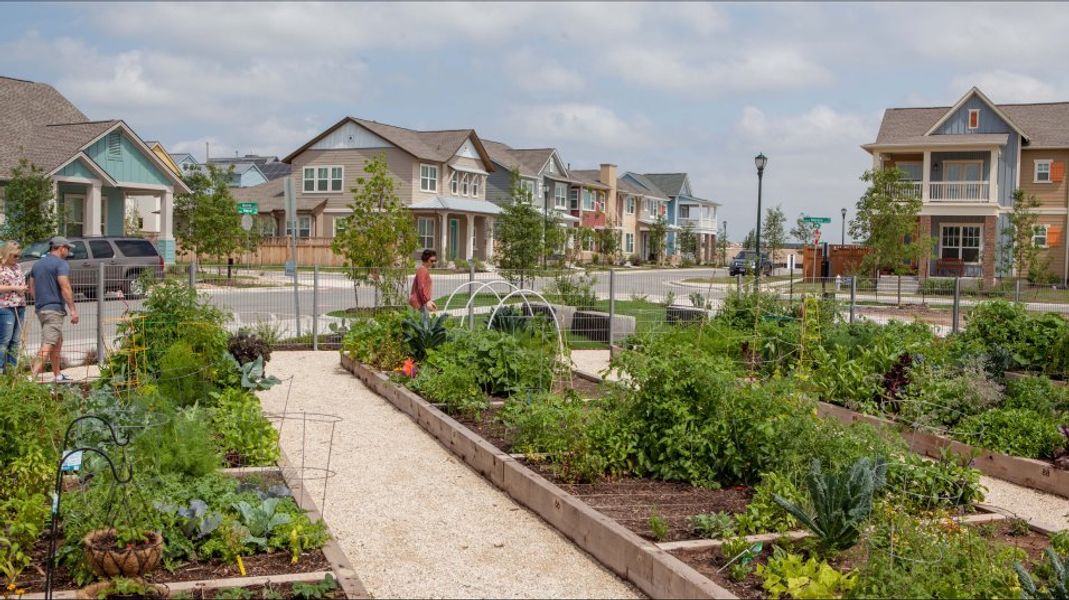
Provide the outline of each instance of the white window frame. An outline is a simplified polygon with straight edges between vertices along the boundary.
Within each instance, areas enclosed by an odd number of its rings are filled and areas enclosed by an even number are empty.
[[[942,182],[947,183],[981,182],[985,181],[984,167],[984,160],[979,160],[972,159],[968,160],[949,160],[943,161],[942,165],[943,177]],[[979,178],[974,180],[970,179],[952,180],[946,178],[950,165],[961,165],[964,174],[965,166],[970,165],[978,165],[978,170]]]
[[[455,196],[459,194],[459,171],[453,170],[451,174],[450,181],[450,186],[451,194]]]
[[[420,191],[423,192],[437,193],[438,189],[437,183],[439,171],[436,165],[424,163],[420,163]]]
[[[596,194],[594,191],[584,188],[583,191],[581,208],[585,211],[593,211],[595,208],[595,200]]]
[[[635,215],[636,203],[635,198],[632,196],[627,196],[625,200],[625,214],[630,215]]]
[[[1049,236],[1050,224],[1038,224],[1033,227],[1032,243],[1035,248],[1049,248]],[[1036,233],[1040,230],[1042,230],[1042,234]],[[1042,243],[1038,243],[1040,239],[1042,239]]]
[[[1034,174],[1033,183],[1041,183],[1045,184],[1052,183],[1051,179],[1051,175],[1053,160],[1051,159],[1039,159],[1034,161]],[[1047,168],[1042,172],[1046,174],[1046,179],[1040,179],[1041,170],[1040,169],[1041,165]]]
[[[579,210],[580,202],[580,188],[576,187],[571,187],[569,191],[569,204],[570,210]]]
[[[966,126],[968,130],[976,130],[980,128],[980,109],[970,109],[968,113]],[[976,124],[974,127],[972,124],[974,114],[976,117]]]
[[[468,196],[470,188],[470,181],[471,175],[468,173],[462,173],[460,180],[460,196]]]
[[[433,217],[417,217],[417,236],[423,249],[434,249],[435,233],[437,219]],[[429,245],[422,245],[427,240],[431,241]],[[429,231],[423,231],[429,227]]]
[[[302,184],[301,189],[302,193],[315,193],[319,194],[338,193],[343,191],[344,179],[344,167],[340,165],[309,165],[302,168]],[[326,177],[320,177],[321,172],[325,170]],[[319,189],[322,182],[326,189]],[[337,170],[338,177],[334,177],[335,170]],[[307,189],[310,182],[313,189]],[[335,190],[335,182],[338,186]]]
[[[471,178],[471,196],[477,198],[479,197],[480,191],[480,187],[482,176],[477,174],[473,174]]]
[[[312,215],[308,214],[297,214],[297,239],[303,239],[312,238],[314,231],[314,224],[312,220]],[[292,222],[287,219],[285,232],[287,236],[292,235]],[[307,231],[307,235],[302,235],[302,231]],[[307,220],[307,228],[303,226]]]
[[[529,179],[521,179],[519,183],[520,190],[529,193],[530,197],[530,201],[533,203],[536,197],[536,189],[535,182]]]
[[[630,254],[634,253],[634,233],[624,233],[624,252]]]
[[[554,208],[561,209],[567,209],[567,204],[568,188],[567,184],[559,182],[555,182],[554,189]]]
[[[941,223],[939,235],[939,259],[946,258],[943,253],[944,248],[957,248],[959,254],[955,258],[962,259],[963,248],[972,248],[972,246],[967,247],[963,246],[964,230],[965,227],[978,229],[977,261],[965,261],[965,264],[982,264],[984,243],[983,236],[983,224],[975,223]],[[959,237],[957,246],[944,246],[944,230],[948,228],[955,228],[959,228]]]
[[[900,161],[895,163],[896,168],[898,168],[904,172],[907,172],[900,167],[904,165],[917,166],[919,171],[921,177],[915,180],[911,179],[904,179],[903,181],[915,182],[919,182],[923,180],[923,161]],[[982,170],[982,160],[981,162],[981,172]]]

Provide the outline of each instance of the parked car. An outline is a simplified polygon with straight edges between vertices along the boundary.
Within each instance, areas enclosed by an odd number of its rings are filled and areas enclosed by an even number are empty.
[[[69,237],[72,247],[67,260],[70,265],[72,290],[91,298],[96,297],[101,264],[104,264],[104,292],[121,291],[128,297],[140,297],[144,292],[141,276],[145,271],[153,273],[155,277],[162,278],[164,273],[164,260],[151,241],[140,238],[122,237]],[[28,274],[34,263],[49,251],[49,240],[32,243],[24,248],[19,260],[24,271]]]
[[[752,272],[757,262],[757,251],[740,251],[733,259],[729,266],[729,274],[732,276],[739,274],[746,274]],[[761,253],[761,273],[765,275],[771,275],[773,269],[773,265],[767,253]]]

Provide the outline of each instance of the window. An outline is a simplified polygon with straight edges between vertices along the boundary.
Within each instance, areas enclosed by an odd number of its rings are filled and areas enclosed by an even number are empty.
[[[624,251],[629,254],[634,252],[634,233],[624,233]]]
[[[470,176],[468,173],[464,173],[461,177],[461,195],[467,196],[469,193],[469,182]]]
[[[424,192],[437,192],[438,169],[435,165],[420,164],[420,190]]]
[[[535,194],[535,184],[532,180],[524,179],[520,181],[520,188],[527,199],[533,201]]]
[[[348,227],[350,217],[336,216],[333,221],[334,233],[334,237],[337,237],[340,233],[344,233]]]
[[[471,194],[474,198],[479,196],[479,191],[482,175],[477,175],[472,175],[471,182]]]
[[[582,199],[582,210],[594,210],[594,196],[591,190],[587,189],[584,189]]]
[[[567,188],[566,184],[557,182],[554,186],[554,207],[556,208],[563,209],[567,207]]]
[[[550,159],[546,167],[546,172],[550,174],[556,173],[555,165],[554,160]]]
[[[690,219],[690,205],[679,205],[679,213],[678,217],[682,219]]]
[[[417,217],[417,230],[420,246],[424,249],[429,249],[434,248],[435,226],[435,219],[427,217]]]
[[[922,175],[923,167],[921,162],[897,162],[895,165],[898,169],[904,172],[905,174],[901,180],[913,182],[922,180]]]
[[[153,257],[158,256],[158,252],[151,242],[144,240],[117,240],[115,243],[120,253],[126,257]]]
[[[946,161],[943,163],[945,174],[944,180],[948,182],[978,182],[982,181],[982,174],[983,161]]]
[[[981,225],[943,225],[941,231],[941,244],[940,257],[946,259],[960,259],[967,263],[979,263],[981,243]]]
[[[450,188],[451,194],[456,195],[458,194],[459,186],[459,176],[458,172],[454,170],[451,175],[450,180]]]
[[[254,230],[258,232],[262,237],[277,237],[278,233],[277,220],[274,216],[268,215],[254,215]]]
[[[1048,159],[1044,160],[1036,160],[1034,164],[1034,183],[1047,183],[1051,182],[1051,168],[1052,160]]]
[[[114,251],[110,243],[105,240],[92,240],[88,242],[90,250],[94,259],[99,259],[114,258]]]
[[[631,196],[628,196],[625,201],[625,213],[632,216],[635,212],[635,198]]]
[[[970,109],[968,115],[968,129],[972,130],[979,128],[980,109]]]
[[[570,201],[570,210],[579,210],[579,188],[571,188],[569,193]]]
[[[305,167],[303,170],[303,183],[302,190],[305,192],[316,192],[316,193],[341,191],[343,182],[343,168],[340,166],[323,166],[319,167]]]
[[[1038,225],[1033,227],[1033,245],[1038,248],[1048,248],[1048,233],[1049,225]]]
[[[84,243],[80,241],[73,241],[72,246],[68,260],[84,260],[88,259],[88,255],[86,247]]]
[[[297,232],[297,238],[310,238],[312,233],[312,219],[311,215],[298,215]],[[286,231],[286,235],[292,235],[292,222],[287,222]]]

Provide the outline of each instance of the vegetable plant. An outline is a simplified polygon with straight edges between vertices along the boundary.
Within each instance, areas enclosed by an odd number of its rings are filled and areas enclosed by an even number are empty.
[[[338,587],[333,575],[329,574],[324,575],[324,579],[316,583],[294,583],[291,587],[293,598],[300,600],[316,600],[325,598]]]
[[[447,337],[447,330],[445,325],[448,315],[443,313],[433,317],[427,312],[414,312],[410,311],[405,317],[402,323],[403,339],[410,351],[412,356],[418,361],[423,360],[429,351],[443,344]]]
[[[252,391],[260,391],[269,389],[282,382],[278,378],[272,375],[265,375],[264,370],[264,356],[259,356],[255,360],[241,365],[241,385],[244,389]]]
[[[757,565],[757,575],[762,578],[762,586],[773,599],[783,596],[798,599],[840,598],[855,587],[857,580],[857,574],[853,572],[844,574],[831,567],[828,562],[811,557],[804,559],[801,555],[787,552],[775,545],[771,556],[765,565]]]
[[[234,507],[240,515],[242,525],[248,529],[248,534],[244,542],[254,544],[259,547],[266,550],[268,546],[268,539],[277,528],[290,523],[291,519],[289,514],[278,511],[278,506],[281,499],[277,498],[270,498],[257,505],[253,505],[245,501],[235,502]]]

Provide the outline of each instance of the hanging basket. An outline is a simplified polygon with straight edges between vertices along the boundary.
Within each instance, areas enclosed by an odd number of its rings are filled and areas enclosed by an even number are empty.
[[[76,598],[80,600],[94,600],[101,597],[110,597],[109,593],[113,592],[115,587],[115,582],[110,580],[96,582],[80,589],[76,594]],[[145,587],[145,591],[137,594],[138,597],[147,598],[168,598],[170,595],[168,587],[161,584],[151,584],[139,580]],[[129,595],[125,595],[122,597],[129,597]]]
[[[137,577],[155,570],[161,561],[164,547],[162,535],[157,532],[147,532],[145,542],[139,545],[122,548],[117,546],[117,533],[114,528],[93,530],[83,540],[87,561],[92,571],[99,577]]]

